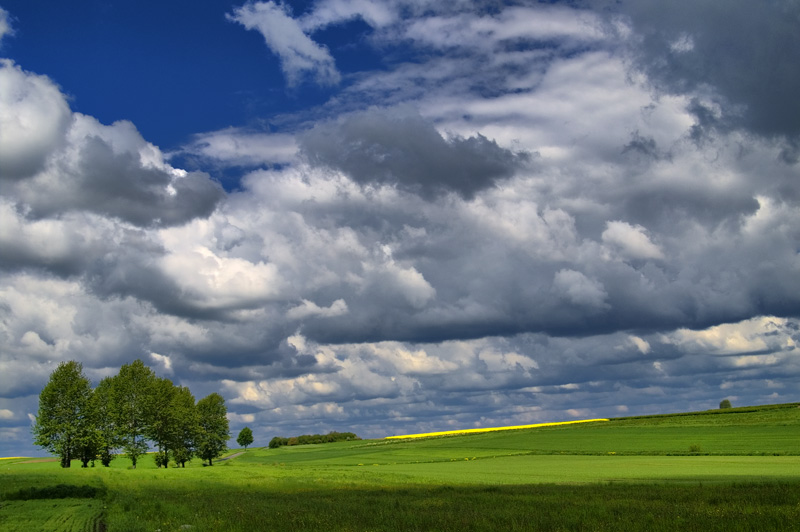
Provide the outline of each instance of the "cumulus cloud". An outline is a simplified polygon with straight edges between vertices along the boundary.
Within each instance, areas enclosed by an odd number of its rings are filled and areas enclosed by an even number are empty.
[[[47,157],[64,142],[64,136],[70,124],[71,114],[69,107],[59,88],[46,76],[32,74],[25,71],[8,59],[0,59],[0,179],[5,180],[29,177],[43,169]]]
[[[256,30],[260,32],[271,50],[280,57],[282,69],[290,86],[297,85],[308,76],[312,77],[317,84],[324,85],[337,85],[342,77],[336,68],[334,60],[327,48],[316,43],[304,33],[297,21],[291,17],[288,6],[269,1],[250,3],[234,9],[233,14],[228,15],[229,20],[239,23],[249,30]]]
[[[3,60],[0,70],[0,136],[0,183],[6,198],[16,200],[16,210],[33,219],[56,218],[66,213],[79,211],[117,218],[138,226],[182,224],[195,217],[209,215],[224,195],[221,187],[206,174],[186,172],[168,165],[159,149],[144,140],[131,123],[122,121],[106,126],[89,116],[71,112],[59,88],[46,77],[26,72],[8,60]]]
[[[499,180],[510,177],[528,160],[527,154],[514,153],[481,135],[467,138],[457,137],[446,139],[430,124],[417,115],[401,110],[392,112],[375,110],[350,115],[336,122],[317,125],[302,137],[301,146],[304,154],[312,164],[330,167],[343,172],[361,184],[386,183],[419,193],[430,198],[445,192],[455,192],[466,198],[472,198],[478,191],[492,186]]]
[[[57,360],[78,358],[96,381],[138,357],[202,395],[218,390],[230,401],[232,423],[252,423],[259,437],[350,428],[365,436],[603,416],[714,408],[722,390],[749,403],[789,401],[800,367],[797,351],[800,296],[789,289],[799,283],[800,185],[775,136],[787,128],[758,129],[756,118],[770,115],[766,102],[739,108],[746,99],[722,73],[674,70],[690,81],[671,82],[653,61],[665,54],[678,67],[720,39],[721,32],[649,3],[616,21],[625,43],[645,43],[636,63],[600,23],[605,15],[572,7],[524,6],[483,9],[467,3],[429,4],[331,0],[316,3],[294,20],[278,3],[246,4],[229,18],[264,33],[270,47],[281,51],[287,78],[332,80],[332,56],[309,38],[310,33],[360,16],[374,32],[363,46],[412,46],[414,61],[387,55],[381,71],[359,72],[325,104],[284,119],[279,134],[234,127],[197,135],[182,153],[198,166],[243,174],[237,190],[224,195],[207,174],[183,172],[126,121],[107,125],[71,111],[54,83],[6,62],[2,75],[21,91],[17,100],[1,92],[3,117],[30,116],[38,124],[22,142],[0,184],[0,406],[23,419]],[[732,40],[746,45],[749,33],[732,33]]]

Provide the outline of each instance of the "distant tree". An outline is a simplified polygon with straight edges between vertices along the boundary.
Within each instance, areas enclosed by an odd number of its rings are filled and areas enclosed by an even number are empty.
[[[61,362],[52,373],[49,381],[40,393],[38,414],[33,425],[34,443],[52,453],[60,456],[62,468],[70,467],[72,458],[81,458],[89,446],[93,429],[89,403],[92,391],[90,383],[83,373],[82,365],[75,361]]]
[[[730,400],[726,399],[725,399],[721,401],[719,407],[721,409],[727,409],[732,407]]]
[[[199,428],[195,400],[189,389],[185,387],[176,387],[171,406],[176,426],[171,447],[173,459],[184,468],[186,462],[190,461],[196,450],[196,441]]]
[[[227,411],[224,400],[219,394],[213,393],[197,402],[198,429],[197,440],[197,453],[204,460],[208,460],[209,465],[213,465],[213,459],[219,457],[227,448],[226,443],[229,438],[229,426],[227,418]]]
[[[252,432],[249,427],[244,427],[240,432],[237,438],[237,443],[246,449],[254,441]]]
[[[145,437],[149,430],[148,424],[152,417],[153,390],[156,377],[151,368],[145,366],[141,360],[136,360],[132,363],[121,367],[117,376],[113,377],[113,417],[123,443],[122,447],[131,461],[135,470],[138,458],[147,452],[148,446]]]

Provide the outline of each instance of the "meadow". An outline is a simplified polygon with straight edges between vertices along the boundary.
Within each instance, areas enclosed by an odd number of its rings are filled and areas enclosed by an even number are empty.
[[[186,468],[157,469],[149,456],[134,471],[123,457],[115,459],[110,467],[60,469],[58,462],[19,458],[0,460],[0,530],[107,531],[279,531],[544,530],[800,530],[800,407],[791,404],[547,426],[502,431],[305,445],[273,449],[253,448],[234,458],[204,468],[197,459]]]

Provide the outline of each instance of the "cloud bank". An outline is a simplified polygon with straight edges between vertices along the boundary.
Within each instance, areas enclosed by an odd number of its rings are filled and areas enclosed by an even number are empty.
[[[228,399],[236,431],[246,421],[261,442],[278,435],[349,428],[363,436],[711,408],[726,396],[736,404],[796,401],[800,302],[800,212],[796,152],[796,69],[783,68],[797,36],[780,22],[798,14],[795,2],[779,2],[759,9],[734,1],[721,19],[714,3],[622,3],[612,9],[521,3],[515,6],[326,0],[299,14],[271,1],[236,7],[228,19],[260,32],[281,62],[288,86],[310,79],[335,91],[326,102],[282,118],[277,133],[240,125],[198,134],[180,152],[197,170],[184,170],[126,121],[105,124],[71,109],[63,91],[49,78],[4,59],[0,71],[0,343],[0,431],[8,449],[29,446],[28,415],[36,412],[36,395],[59,360],[79,359],[95,381],[136,357],[202,396],[216,390]],[[362,20],[371,33],[357,45],[387,52],[381,67],[345,72],[321,30]],[[239,186],[226,192],[211,177],[218,170],[240,174]],[[778,29],[766,40],[756,31],[774,23]]]

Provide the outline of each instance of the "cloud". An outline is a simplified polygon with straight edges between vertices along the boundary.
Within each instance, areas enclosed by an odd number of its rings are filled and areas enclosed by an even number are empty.
[[[309,300],[303,299],[301,305],[291,308],[287,313],[288,318],[297,320],[306,318],[313,316],[331,317],[344,315],[348,312],[347,303],[342,299],[338,299],[332,303],[329,307],[321,307]]]
[[[234,9],[233,14],[226,15],[229,20],[240,23],[249,30],[255,29],[261,33],[270,49],[280,57],[282,69],[290,86],[296,86],[308,75],[317,83],[324,86],[338,84],[341,77],[327,48],[316,43],[304,33],[297,21],[290,17],[289,7],[269,1],[250,3]]]
[[[363,436],[545,421],[714,408],[729,390],[744,404],[790,401],[799,372],[800,297],[787,287],[798,286],[800,188],[778,132],[756,131],[752,107],[742,107],[720,77],[671,84],[652,64],[660,56],[645,49],[632,64],[628,44],[657,38],[661,51],[686,62],[721,34],[706,21],[688,22],[671,8],[646,3],[623,24],[624,42],[603,33],[602,13],[562,6],[482,7],[467,3],[384,3],[334,0],[317,3],[294,20],[278,4],[247,4],[229,18],[282,20],[297,27],[270,30],[287,50],[317,30],[359,17],[371,27],[369,39],[349,44],[386,52],[380,70],[353,72],[324,104],[279,118],[278,133],[237,126],[197,135],[183,151],[166,156],[127,121],[107,125],[71,111],[55,83],[7,63],[3,73],[26,97],[2,101],[4,116],[33,116],[39,125],[10,157],[15,167],[0,182],[0,408],[15,412],[20,445],[31,445],[25,414],[36,411],[35,398],[58,360],[79,359],[94,382],[139,357],[201,396],[216,391],[226,395],[233,424],[251,423],[259,438],[349,428]],[[242,176],[237,189],[224,195],[210,176],[174,167],[182,155],[195,167]],[[333,59],[296,72],[298,79],[320,75]],[[34,100],[50,104],[51,113],[39,115]],[[668,17],[661,33],[653,9]],[[336,32],[318,32],[320,44]]]
[[[0,45],[2,45],[2,41],[4,37],[15,34],[11,26],[9,13],[0,6]]]
[[[793,66],[796,61],[791,51],[800,48],[800,35],[796,30],[800,7],[796,2],[778,2],[764,6],[741,0],[723,3],[703,0],[664,3],[656,1],[631,1],[618,4],[620,11],[630,19],[634,33],[632,42],[637,64],[660,89],[675,93],[690,93],[696,96],[695,112],[701,126],[721,127],[742,126],[758,134],[796,136],[800,133],[800,109],[796,102],[796,95],[800,90],[800,74]],[[720,106],[721,115],[711,111],[716,104]]]
[[[360,18],[374,28],[384,27],[397,21],[398,17],[397,9],[391,3],[373,0],[322,0],[314,4],[314,10],[300,18],[300,24],[305,32],[312,32],[319,29],[356,18]]]
[[[17,185],[17,196],[31,208],[30,215],[37,218],[51,217],[63,212],[81,210],[118,218],[138,226],[182,224],[193,218],[208,216],[223,196],[222,188],[205,174],[185,172],[171,167],[163,162],[163,157],[157,148],[143,140],[132,124],[123,121],[105,127],[91,117],[75,114],[65,140],[67,145],[62,152],[54,154],[47,168],[32,178]]]
[[[43,169],[47,156],[61,145],[64,140],[64,136],[70,124],[71,114],[69,107],[59,88],[47,77],[26,72],[8,59],[0,59],[0,180],[19,179],[31,176]]]
[[[479,191],[492,186],[500,180],[511,177],[529,159],[527,154],[515,153],[480,135],[468,138],[456,137],[446,139],[430,124],[417,115],[403,111],[380,111],[376,110],[353,114],[332,123],[319,124],[300,138],[302,152],[312,164],[340,170],[360,184],[393,184],[405,190],[415,191],[430,199],[445,192],[455,192],[467,199],[472,197]]]
[[[226,128],[226,129],[196,135],[191,144],[183,147],[179,154],[198,156],[216,163],[234,166],[255,166],[290,163],[295,160],[298,146],[293,135],[283,134],[257,133],[238,128]]]
[[[573,270],[562,269],[557,272],[554,279],[554,288],[559,291],[564,293],[570,302],[577,305],[601,308],[609,307],[605,301],[608,296],[601,283],[590,279],[583,274]]]
[[[644,228],[640,226],[633,226],[625,222],[619,221],[610,221],[601,236],[604,243],[617,247],[621,253],[631,258],[638,259],[662,259],[664,256],[660,249],[652,243],[646,234]]]
[[[220,186],[203,173],[189,173],[168,165],[159,149],[144,140],[131,123],[122,121],[106,126],[89,116],[71,112],[59,88],[46,77],[26,72],[8,60],[2,60],[0,71],[0,179],[4,197],[15,200],[17,211],[32,219],[56,218],[64,214],[80,211],[116,218],[138,226],[165,226],[181,224],[196,217],[207,217],[224,195]]]

